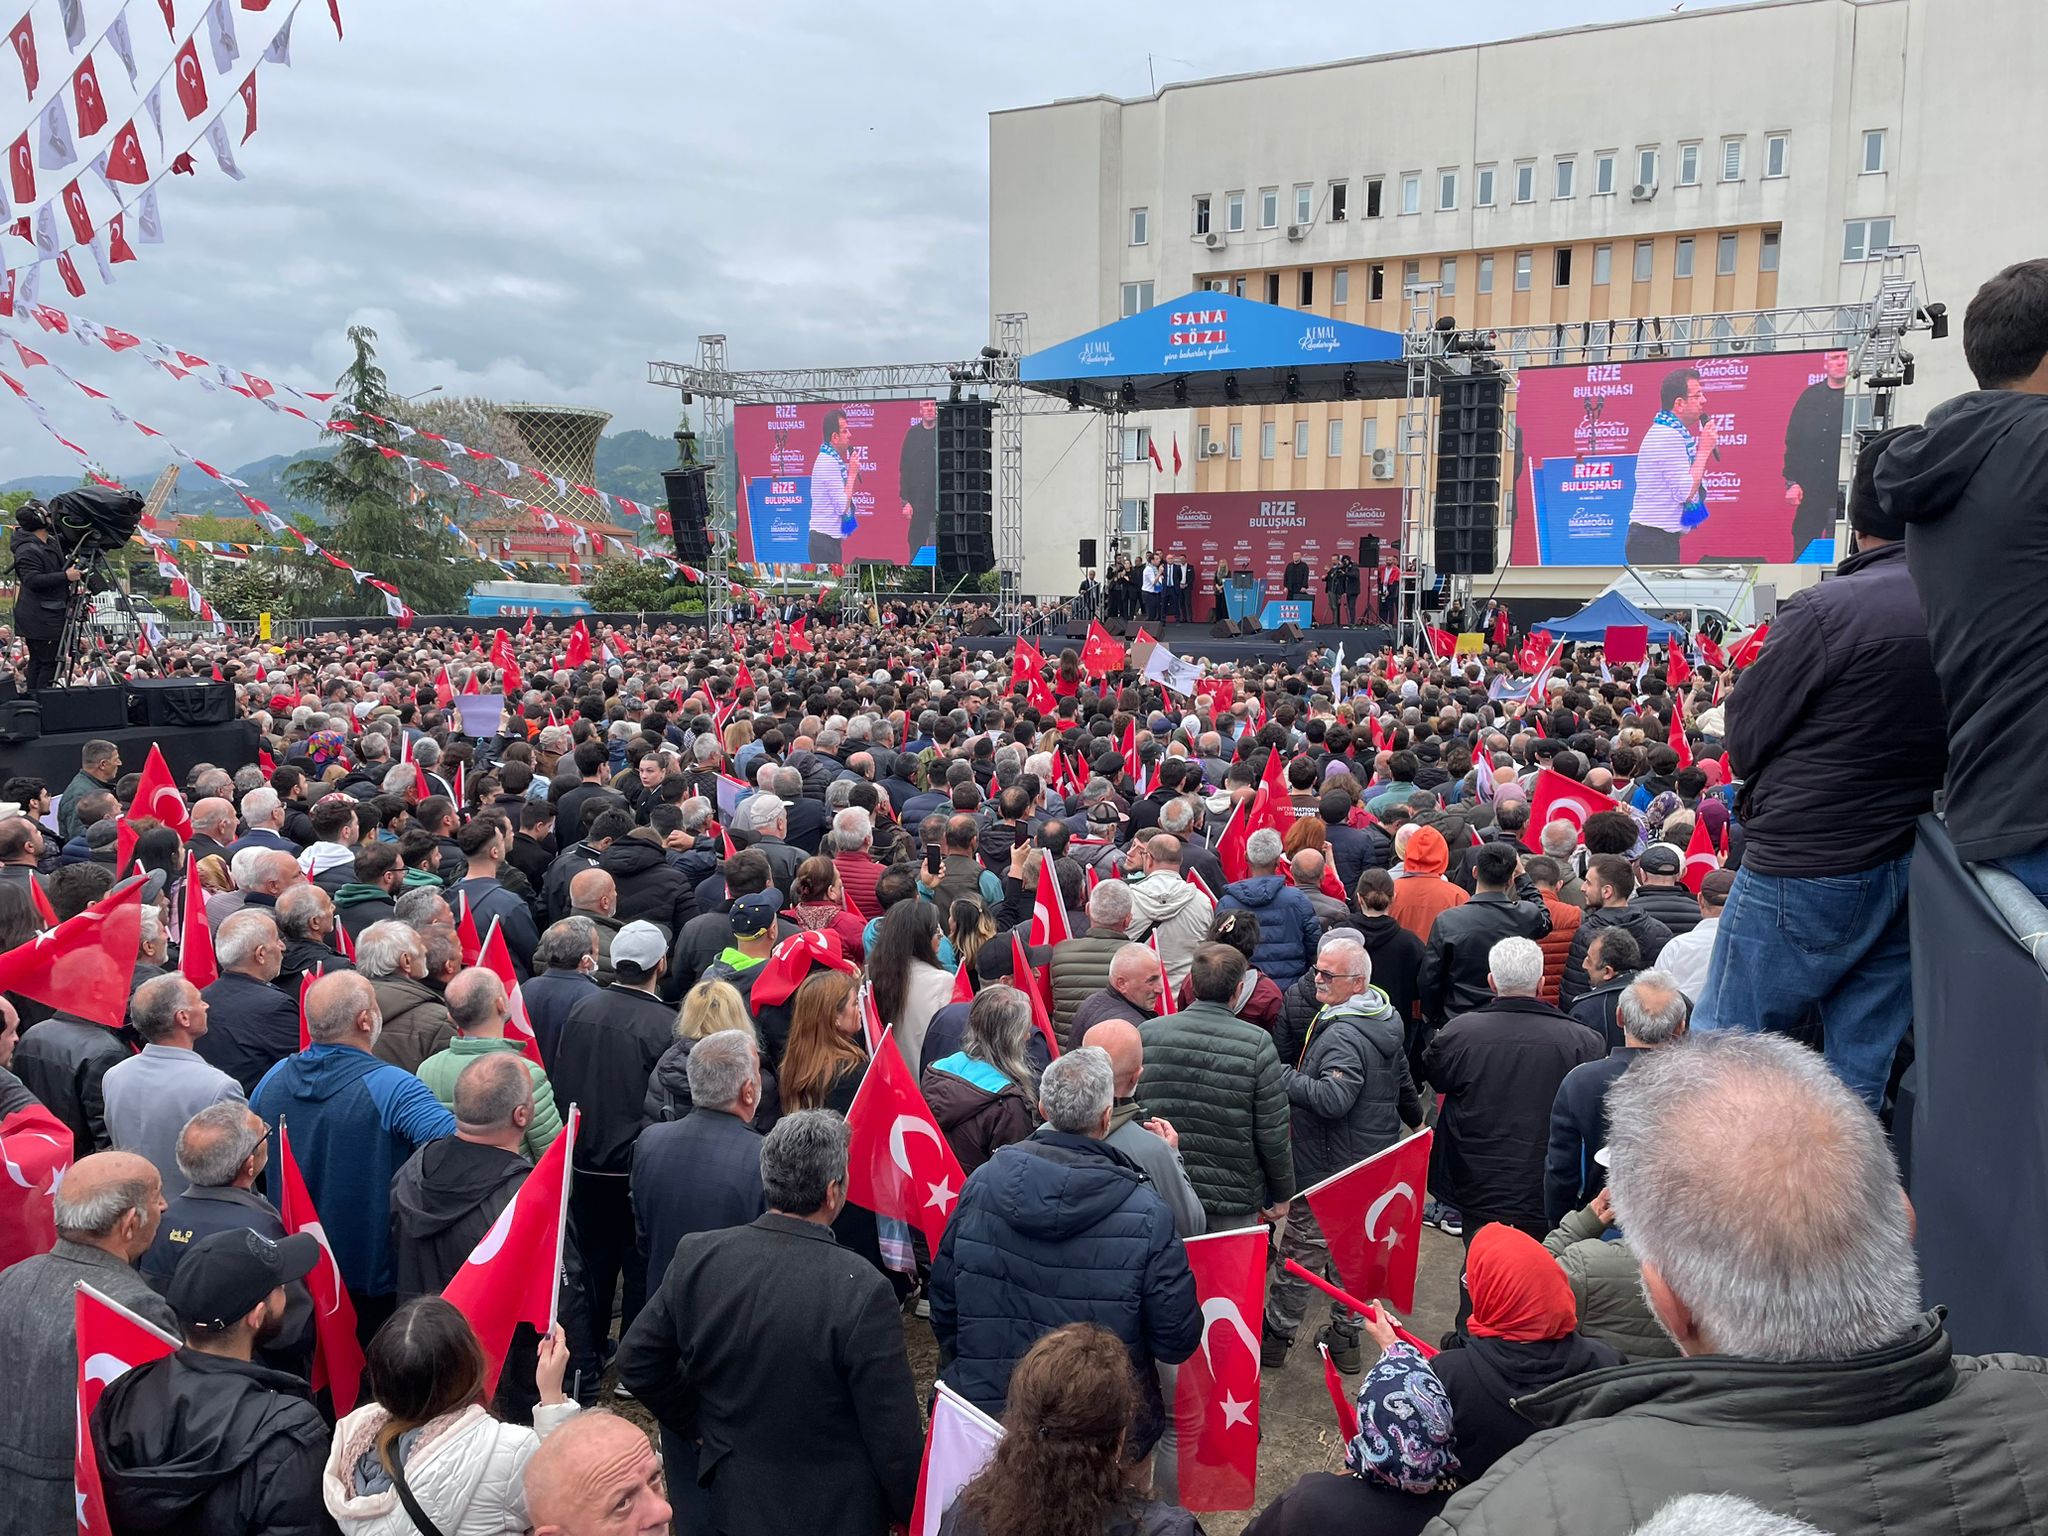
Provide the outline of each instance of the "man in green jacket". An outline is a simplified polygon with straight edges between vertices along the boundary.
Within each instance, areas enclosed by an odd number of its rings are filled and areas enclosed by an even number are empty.
[[[523,1054],[523,1043],[506,1037],[506,1027],[512,1016],[511,1001],[499,976],[485,967],[472,967],[459,972],[449,981],[444,1001],[458,1034],[447,1047],[423,1060],[416,1074],[442,1104],[453,1109],[458,1078],[465,1067],[480,1057],[500,1053]],[[536,1163],[561,1130],[561,1121],[549,1078],[539,1063],[525,1060],[533,1091],[532,1113],[519,1148],[528,1159]]]
[[[1680,1495],[1729,1493],[1831,1532],[1885,1532],[1889,1536],[1977,1536],[2042,1528],[2027,1469],[2048,1465],[2048,1360],[2022,1355],[1956,1356],[1939,1311],[1922,1312],[1911,1215],[1880,1123],[1817,1054],[1779,1035],[1712,1033],[1649,1051],[1608,1092],[1611,1208],[1641,1264],[1644,1295],[1684,1358],[1643,1361],[1589,1373],[1516,1397],[1513,1407],[1540,1430],[1449,1501],[1427,1536],[1568,1532],[1575,1536],[1626,1536]]]
[[[1297,1187],[1289,1139],[1289,1106],[1272,1037],[1262,1028],[1238,1018],[1230,1009],[1246,970],[1245,956],[1231,946],[1210,942],[1196,947],[1189,965],[1194,1001],[1178,1012],[1140,1025],[1146,1070],[1143,1101],[1148,1112],[1171,1122],[1177,1130],[1185,1168],[1213,1232],[1281,1218]]]

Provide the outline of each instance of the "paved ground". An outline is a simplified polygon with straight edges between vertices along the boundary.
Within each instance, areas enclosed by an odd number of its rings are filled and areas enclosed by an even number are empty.
[[[1261,1447],[1256,1508],[1261,1508],[1306,1472],[1338,1470],[1343,1462],[1333,1412],[1323,1381],[1320,1358],[1309,1344],[1328,1311],[1319,1294],[1313,1296],[1298,1343],[1284,1368],[1263,1372],[1261,1400]],[[1433,1342],[1451,1327],[1457,1306],[1463,1244],[1430,1228],[1424,1228],[1415,1312],[1402,1320],[1417,1334]],[[905,1318],[905,1341],[922,1401],[937,1368],[937,1350],[928,1323],[914,1317]],[[1207,1536],[1238,1536],[1254,1512],[1211,1513],[1200,1517]],[[650,1420],[638,1404],[612,1400],[611,1407],[652,1428]]]

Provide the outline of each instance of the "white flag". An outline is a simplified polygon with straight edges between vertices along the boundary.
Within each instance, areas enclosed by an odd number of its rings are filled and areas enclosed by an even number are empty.
[[[296,14],[295,10],[287,14],[283,28],[270,43],[263,56],[264,61],[290,67],[291,31],[292,22]]]
[[[210,44],[217,72],[226,74],[240,55],[234,27],[233,12],[229,0],[214,0],[207,17]]]
[[[15,297],[14,309],[17,314],[30,313],[36,306],[41,262],[36,262],[21,269]]]
[[[1341,702],[1345,662],[1345,645],[1340,641],[1336,653],[1332,670],[1333,696]]]
[[[1004,1434],[1002,1425],[956,1394],[945,1382],[938,1382],[919,1477],[910,1536],[936,1536],[945,1513],[966,1486],[991,1460]]]
[[[226,125],[220,117],[216,117],[207,127],[205,137],[214,154],[220,170],[231,178],[238,181],[246,178],[235,162]]]
[[[159,138],[160,155],[166,150],[162,118],[161,86],[153,87],[146,100],[146,106]]]
[[[52,99],[43,112],[40,123],[38,163],[45,169],[63,169],[76,161],[76,149],[68,116],[65,112],[61,96]]]
[[[164,237],[158,211],[156,188],[150,187],[143,191],[137,203],[137,238],[142,243],[163,243]]]
[[[38,209],[34,228],[35,232],[34,242],[38,252],[46,256],[55,256],[62,247],[57,229],[54,206],[47,202]]]
[[[104,283],[110,285],[115,282],[108,255],[106,231],[100,230],[95,233],[90,245],[91,252]]]
[[[1175,656],[1165,644],[1158,644],[1154,649],[1141,674],[1143,678],[1161,683],[1162,687],[1191,697],[1195,686],[1203,675],[1200,664]]]
[[[117,54],[129,75],[132,89],[138,84],[137,69],[134,58],[132,42],[125,10],[118,14],[107,30],[106,39]]]
[[[85,30],[81,0],[59,0],[59,6],[67,47],[75,51],[84,40]]]

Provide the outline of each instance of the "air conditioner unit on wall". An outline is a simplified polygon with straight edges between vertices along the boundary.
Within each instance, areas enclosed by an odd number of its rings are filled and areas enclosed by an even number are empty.
[[[1289,224],[1286,228],[1286,236],[1289,241],[1299,242],[1304,240],[1309,232],[1311,226],[1304,224]]]
[[[1372,451],[1371,474],[1373,479],[1382,481],[1395,479],[1396,469],[1394,452],[1388,448],[1377,448]]]
[[[1203,242],[1206,248],[1213,251],[1222,249],[1225,244],[1224,236],[1219,232],[1211,230],[1203,235]]]
[[[1650,201],[1654,198],[1658,189],[1655,183],[1645,184],[1638,183],[1631,187],[1631,200],[1638,203]]]
[[[1220,442],[1211,440],[1205,447],[1203,451],[1203,456],[1212,458],[1222,456],[1224,452],[1224,445]]]

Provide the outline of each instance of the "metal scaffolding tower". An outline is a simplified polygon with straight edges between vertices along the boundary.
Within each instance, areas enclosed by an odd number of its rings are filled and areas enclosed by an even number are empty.
[[[1019,380],[1018,363],[1028,350],[1028,316],[1014,312],[997,315],[994,348],[998,355],[988,359],[988,372],[995,384],[997,449],[995,513],[995,546],[999,576],[999,617],[1007,634],[1018,633],[1023,565],[1023,423],[1027,398]]]
[[[736,530],[735,480],[728,461],[731,398],[706,391],[702,410],[700,439],[709,450],[709,511],[707,522],[709,557],[706,573],[707,640],[716,636],[720,624],[730,621],[731,609],[729,569]],[[698,337],[697,372],[708,377],[726,374],[726,337],[722,334],[708,334]],[[687,388],[683,397],[686,403],[693,397]]]

